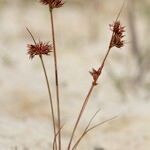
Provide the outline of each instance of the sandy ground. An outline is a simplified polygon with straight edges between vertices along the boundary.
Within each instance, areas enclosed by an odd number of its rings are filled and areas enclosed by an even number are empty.
[[[0,39],[0,47],[1,55],[0,66],[1,70],[0,79],[0,150],[46,150],[51,149],[52,133],[50,110],[47,91],[45,85],[45,81],[38,57],[31,61],[26,54],[26,44],[32,41],[24,28],[29,27],[33,32],[37,39],[43,39],[48,42],[50,33],[48,10],[36,2],[32,8],[29,4],[24,9],[21,4],[17,3],[10,5],[6,5],[2,8],[0,16],[1,20]],[[80,150],[149,150],[150,146],[150,116],[149,71],[142,75],[141,81],[136,80],[138,67],[134,58],[130,50],[130,43],[120,50],[113,49],[109,58],[98,85],[92,95],[86,111],[77,132],[76,138],[81,134],[91,116],[101,107],[101,111],[93,124],[107,119],[117,115],[116,119],[96,129],[90,134],[87,135],[78,148]],[[63,134],[63,145],[65,149],[68,140],[71,133],[74,122],[80,108],[83,100],[91,84],[91,77],[88,72],[92,67],[98,67],[106,51],[111,32],[109,30],[108,24],[114,20],[116,13],[118,9],[111,7],[108,1],[102,4],[101,9],[104,13],[98,14],[99,10],[95,11],[91,5],[86,6],[91,9],[87,10],[83,6],[78,8],[76,4],[70,7],[69,3],[68,5],[55,12],[56,19],[55,22],[56,26],[57,46],[58,50],[61,102],[62,122],[65,123]],[[52,56],[44,59],[47,66],[49,77],[51,81],[52,89],[54,86],[52,60]],[[122,16],[122,21],[127,27],[127,41],[129,41],[129,33],[127,19],[125,10]],[[137,21],[137,28],[143,33],[143,26],[139,18]]]

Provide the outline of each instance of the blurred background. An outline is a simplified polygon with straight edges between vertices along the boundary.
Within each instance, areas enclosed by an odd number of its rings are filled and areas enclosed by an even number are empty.
[[[87,135],[78,148],[80,150],[149,150],[150,144],[150,75],[150,32],[149,28],[150,18],[150,0],[130,0],[125,4],[119,19],[124,27],[126,26],[125,46],[120,49],[113,48],[110,54],[105,67],[99,81],[99,83],[92,95],[83,118],[76,134],[76,138],[80,135],[92,115],[97,109],[101,108],[101,111],[95,120],[95,124],[118,114],[118,118],[96,129],[90,134]],[[47,41],[51,42],[51,34],[48,7],[40,4],[38,0],[15,0],[11,1],[7,0],[0,0],[0,101],[0,150],[48,150],[51,145],[51,138],[52,126],[48,96],[44,78],[40,62],[38,58],[31,60],[27,54],[27,44],[32,44],[32,40],[26,30],[26,26],[31,30],[37,40]],[[57,49],[58,53],[61,102],[62,122],[66,124],[63,130],[63,140],[64,150],[71,133],[74,122],[86,94],[90,87],[92,79],[89,72],[92,68],[98,68],[106,52],[111,35],[109,24],[113,23],[124,1],[118,0],[67,0],[62,8],[54,10]],[[52,57],[44,57],[53,91],[53,96],[55,96],[54,90],[53,59]]]

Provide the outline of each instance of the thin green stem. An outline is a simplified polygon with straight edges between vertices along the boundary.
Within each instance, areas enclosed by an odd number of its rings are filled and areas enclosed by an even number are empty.
[[[40,57],[41,62],[45,77],[46,81],[46,83],[48,91],[50,103],[51,109],[52,119],[53,123],[54,137],[56,136],[56,129],[55,118],[54,109],[52,97],[50,86],[47,74],[45,66],[42,55],[38,56]],[[55,149],[54,150],[56,149],[57,150],[57,145],[55,141]]]
[[[55,76],[56,92],[57,105],[57,109],[58,125],[58,132],[59,130],[58,137],[58,144],[59,144],[58,146],[59,150],[61,150],[61,129],[60,131],[61,125],[61,120],[60,109],[60,105],[59,90],[59,86],[58,73],[58,69],[57,56],[56,49],[55,38],[54,23],[53,14],[53,10],[50,6],[49,4],[50,19],[51,21],[51,26],[52,38],[53,42],[54,56],[54,62],[55,72]]]

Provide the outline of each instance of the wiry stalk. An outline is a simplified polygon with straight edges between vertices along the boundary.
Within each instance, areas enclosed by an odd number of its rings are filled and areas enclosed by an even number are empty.
[[[46,70],[42,56],[39,56],[41,61],[42,66],[44,73],[46,81],[48,92],[50,101],[51,111],[53,123],[54,137],[56,136],[56,131],[55,118],[53,104],[51,92],[50,85],[48,79],[47,73]],[[55,145],[53,149],[55,150],[56,149],[57,150],[57,145],[55,140],[55,144],[53,145]]]
[[[53,43],[54,55],[54,59],[55,73],[55,77],[56,91],[57,105],[57,109],[58,125],[58,132],[59,130],[58,137],[58,146],[59,150],[61,150],[61,129],[60,131],[61,125],[61,120],[60,111],[60,107],[59,92],[59,84],[58,75],[58,71],[57,56],[56,50],[55,37],[54,25],[53,14],[53,10],[50,6],[50,3],[49,5],[49,9],[50,15],[51,25],[52,39]]]
[[[83,133],[77,141],[76,143],[75,141],[74,147],[73,145],[72,150],[74,150],[77,146],[81,140],[85,133],[88,129],[94,119],[100,110],[100,108],[92,117],[84,130],[84,132]]]
[[[39,55],[39,57],[41,61],[42,66],[44,73],[44,75],[46,80],[47,90],[48,88],[49,99],[51,110],[52,118],[53,126],[54,138],[56,135],[56,129],[55,116],[53,102],[51,91],[49,82],[47,74],[45,65],[43,59],[42,55]],[[29,29],[27,28],[26,28],[32,39],[35,45],[37,44],[37,43],[33,35]],[[55,144],[55,149],[54,150],[56,149],[57,150],[57,144],[55,141],[54,146]]]
[[[85,129],[84,130],[83,134],[81,136],[74,145],[72,149],[73,150],[75,147],[76,149],[76,147],[81,140],[83,138],[81,138],[84,133],[89,127],[94,119],[99,112],[100,110],[99,108],[93,116],[92,116]]]
[[[84,101],[81,109],[78,116],[74,127],[72,132],[70,140],[68,146],[67,150],[70,150],[73,138],[78,125],[82,115],[85,109],[85,107],[86,107],[92,92],[95,86],[96,85],[92,83],[92,84],[88,93]],[[109,47],[105,56],[101,65],[98,70],[100,72],[102,72],[102,70],[104,66],[106,60],[111,49],[110,46]],[[95,82],[99,79],[97,78],[98,79],[94,82],[97,83]],[[111,40],[112,42],[112,37]]]
[[[85,136],[87,136],[85,135],[89,133],[89,132],[97,127],[98,127],[103,124],[108,122],[114,119],[116,119],[117,116],[116,116],[114,117],[113,117],[109,119],[103,121],[95,125],[93,125],[93,126],[89,128],[90,124],[93,119],[93,116],[91,119],[89,123],[80,137],[74,145],[72,149],[73,150],[75,150],[83,138]]]
[[[54,150],[55,143],[58,135],[61,129],[62,130],[64,126],[63,124],[61,127],[57,132],[54,138],[53,143],[53,148]]]
[[[94,81],[92,83],[87,95],[84,101],[78,116],[74,127],[72,132],[70,140],[68,146],[67,150],[70,150],[71,148],[72,141],[78,125],[84,111],[86,107],[92,92],[94,88],[97,84],[97,80],[98,80],[101,74],[105,64],[107,58],[109,54],[112,47],[116,46],[118,48],[122,47],[124,43],[124,41],[122,41],[123,36],[124,37],[123,33],[124,31],[124,27],[121,27],[119,22],[119,26],[115,27],[116,26],[115,25],[113,26],[113,30],[110,42],[109,43],[108,49],[103,60],[101,65],[100,66],[98,70],[93,70],[96,71],[96,79],[92,74]],[[125,0],[124,0],[121,8],[117,16],[114,24],[118,24],[118,19],[124,6],[125,2]],[[117,32],[116,34],[116,29],[117,27],[117,31],[119,31],[119,39],[116,40],[118,41],[115,41],[116,37],[115,37],[118,32]],[[115,31],[114,29],[115,28]]]

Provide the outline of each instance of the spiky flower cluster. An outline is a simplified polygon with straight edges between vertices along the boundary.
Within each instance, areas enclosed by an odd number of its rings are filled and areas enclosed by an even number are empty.
[[[50,46],[50,44],[39,41],[39,43],[37,43],[33,45],[34,44],[29,44],[27,45],[28,49],[28,52],[26,52],[30,55],[29,56],[31,59],[34,58],[35,55],[39,55],[40,56],[45,55],[49,55],[53,48],[51,44]]]
[[[40,0],[41,3],[45,5],[48,5],[48,3],[51,9],[62,7],[63,4],[65,4],[61,1],[63,0]]]
[[[112,39],[110,44],[110,48],[115,47],[120,48],[124,46],[124,42],[123,37],[126,35],[122,34],[125,32],[125,27],[121,25],[120,21],[117,21],[113,24],[108,25],[110,26],[110,30],[113,32]]]

